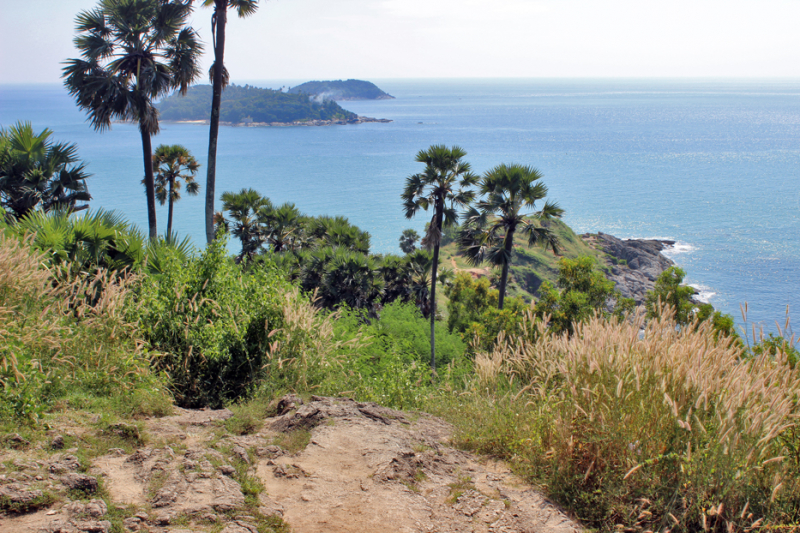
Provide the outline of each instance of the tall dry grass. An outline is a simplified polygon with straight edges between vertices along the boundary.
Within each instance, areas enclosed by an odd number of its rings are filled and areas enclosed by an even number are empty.
[[[595,318],[576,327],[575,335],[551,335],[538,324],[533,335],[500,339],[493,352],[476,355],[476,371],[482,390],[494,390],[501,381],[516,383],[522,390],[497,404],[523,415],[515,437],[510,439],[511,456],[556,498],[593,526],[606,529],[693,531],[746,531],[765,525],[797,524],[800,514],[800,368],[790,366],[785,354],[748,356],[739,344],[725,338],[715,340],[710,324],[699,324],[679,329],[670,318],[646,321],[640,316],[623,322]]]
[[[48,268],[45,255],[32,249],[29,242],[0,234],[0,413],[23,419],[36,419],[51,401],[71,392],[93,395],[118,395],[141,384],[150,385],[155,383],[149,369],[149,360],[139,339],[137,327],[126,320],[126,307],[131,305],[130,286],[133,280],[102,270],[73,277],[64,277],[60,272]]]

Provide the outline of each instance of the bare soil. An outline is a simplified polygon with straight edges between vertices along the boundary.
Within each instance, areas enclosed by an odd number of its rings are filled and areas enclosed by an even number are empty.
[[[316,397],[307,402],[293,396],[280,400],[277,416],[267,419],[262,431],[241,437],[227,433],[221,422],[233,414],[227,410],[195,411],[176,409],[177,415],[145,421],[149,443],[128,454],[117,448],[82,465],[76,456],[79,450],[53,451],[49,442],[0,449],[0,502],[17,502],[18,512],[0,513],[0,533],[45,532],[111,532],[113,519],[126,531],[256,533],[262,517],[279,515],[294,533],[395,532],[535,532],[574,533],[582,528],[499,462],[475,456],[449,446],[451,427],[435,417],[401,412],[353,400]],[[257,478],[266,490],[246,501],[241,482],[251,484]],[[96,494],[92,491],[91,480],[100,480]],[[307,441],[305,448],[294,452],[291,448]]]

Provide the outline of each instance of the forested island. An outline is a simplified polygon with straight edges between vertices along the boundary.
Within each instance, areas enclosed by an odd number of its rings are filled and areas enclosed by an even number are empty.
[[[306,94],[317,98],[323,100],[346,101],[351,100],[377,100],[394,99],[394,97],[385,92],[372,83],[367,81],[351,79],[346,80],[320,81],[312,81],[290,88],[289,92],[295,94]]]
[[[333,100],[321,100],[315,99],[304,93],[290,93],[247,85],[243,86],[232,84],[223,91],[220,113],[221,122],[231,125],[310,125],[355,124],[365,122],[387,122],[389,121],[360,117],[355,113],[344,109]],[[162,120],[171,121],[209,121],[212,93],[212,87],[208,85],[195,85],[188,90],[185,96],[175,93],[167,97],[157,105]]]

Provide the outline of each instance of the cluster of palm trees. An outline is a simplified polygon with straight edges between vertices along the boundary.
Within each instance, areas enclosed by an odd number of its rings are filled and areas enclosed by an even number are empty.
[[[147,201],[149,235],[152,240],[157,237],[156,198],[172,198],[172,194],[163,185],[159,192],[155,174],[151,137],[159,132],[158,112],[154,105],[154,101],[177,89],[184,95],[188,88],[201,74],[199,64],[203,46],[196,32],[186,23],[193,10],[193,0],[101,0],[94,9],[81,12],[76,18],[77,36],[74,41],[82,57],[68,60],[63,70],[66,86],[80,108],[86,111],[93,128],[101,131],[109,128],[114,120],[137,122],[141,136],[144,166],[144,179]],[[229,78],[223,62],[227,8],[236,9],[240,17],[250,16],[257,8],[257,0],[203,0],[203,6],[213,6],[212,27],[215,60],[209,73],[213,85],[206,192],[206,232],[209,243],[214,237],[213,223],[217,140],[218,136],[221,93]],[[171,231],[171,216],[168,225]]]
[[[238,192],[222,193],[223,211],[215,216],[217,230],[227,231],[241,242],[241,251],[237,259],[249,263],[268,255],[289,277],[310,293],[316,292],[318,305],[331,309],[341,304],[364,311],[365,316],[375,317],[382,306],[396,300],[415,303],[426,318],[430,312],[429,292],[431,265],[431,254],[422,250],[414,250],[404,256],[370,254],[370,235],[351,224],[345,217],[312,217],[304,215],[292,202],[277,206],[253,189],[243,189]]]
[[[554,203],[547,202],[537,211],[536,204],[547,196],[547,187],[539,181],[543,175],[530,166],[500,164],[479,177],[473,173],[469,164],[463,160],[467,153],[462,148],[434,145],[417,153],[416,161],[425,164],[425,171],[408,177],[402,197],[406,217],[411,218],[421,210],[433,212],[421,244],[432,252],[432,276],[430,289],[431,367],[435,372],[435,332],[436,286],[440,244],[443,228],[457,225],[460,214],[463,220],[458,236],[458,248],[470,262],[476,265],[487,262],[502,269],[499,287],[499,306],[502,310],[507,286],[509,268],[512,263],[515,233],[526,235],[529,245],[540,244],[558,254],[558,241],[555,234],[547,227],[548,221],[562,216],[563,210]]]

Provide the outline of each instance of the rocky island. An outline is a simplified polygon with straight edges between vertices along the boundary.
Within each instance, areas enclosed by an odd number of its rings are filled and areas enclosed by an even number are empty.
[[[359,124],[369,122],[391,122],[390,120],[362,117],[339,106],[334,100],[314,98],[305,93],[293,93],[255,87],[249,85],[241,86],[233,84],[224,89],[220,113],[220,124],[246,126],[314,126],[352,124]],[[197,85],[190,88],[185,97],[176,93],[167,97],[157,105],[162,120],[175,122],[208,123],[212,96],[212,87],[208,85]]]
[[[350,80],[318,81],[313,81],[307,82],[289,89],[289,93],[296,94],[306,94],[316,99],[321,100],[348,101],[349,100],[377,100],[394,99],[394,97],[383,91],[374,84],[370,82],[361,80],[349,79]]]

